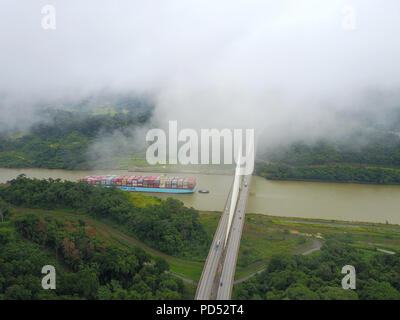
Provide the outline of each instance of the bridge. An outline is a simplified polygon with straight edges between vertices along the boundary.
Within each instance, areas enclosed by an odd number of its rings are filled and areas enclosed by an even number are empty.
[[[251,179],[251,175],[240,175],[239,159],[232,187],[229,193],[228,198],[217,227],[197,288],[195,298],[197,300],[229,300],[231,296],[237,260],[245,217],[245,212],[248,196]]]

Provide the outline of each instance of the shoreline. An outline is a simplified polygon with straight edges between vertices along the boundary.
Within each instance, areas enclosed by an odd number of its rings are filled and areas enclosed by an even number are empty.
[[[346,181],[338,181],[314,179],[295,179],[271,178],[267,178],[263,176],[259,175],[254,175],[256,176],[264,179],[270,181],[277,181],[298,182],[303,182],[324,183],[328,183],[349,184],[369,185],[378,186],[400,186],[400,182],[399,184],[392,184],[388,183],[382,184],[369,182],[351,181],[352,180]]]
[[[375,228],[393,230],[400,230],[400,224],[372,222],[361,221],[349,220],[350,221],[342,220],[331,219],[311,218],[292,217],[280,216],[276,216],[268,214],[256,213],[246,213],[246,215],[260,215],[264,217],[283,222],[290,223],[307,224],[324,225],[331,226],[350,227],[371,228]]]
[[[57,170],[69,172],[90,171],[96,172],[97,171],[116,171],[139,172],[145,172],[164,173],[173,174],[171,173],[182,174],[193,174],[216,175],[221,175],[225,176],[233,175],[233,171],[231,172],[225,169],[217,170],[181,170],[175,167],[166,168],[154,167],[149,167],[127,168],[99,168],[75,169],[53,168],[27,167],[4,167],[0,166],[0,169],[17,170],[50,170],[55,171]]]
[[[265,219],[277,220],[284,223],[310,224],[333,226],[348,227],[375,228],[392,230],[396,230],[400,231],[400,224],[372,222],[349,220],[350,221],[333,219],[311,218],[293,217],[279,216],[268,214],[258,213],[246,212],[246,218],[249,216],[261,216],[267,218]],[[200,214],[207,215],[213,215],[217,214],[219,215],[222,213],[220,211],[216,211],[198,210]]]
[[[18,170],[22,170],[26,169],[31,170],[60,170],[68,172],[91,171],[95,172],[98,171],[125,171],[134,173],[135,172],[152,172],[156,173],[177,174],[195,174],[214,175],[229,176],[233,175],[233,171],[231,172],[225,169],[217,170],[182,170],[176,167],[165,168],[155,167],[138,167],[133,169],[121,168],[100,168],[78,169],[45,168],[31,167],[4,167],[0,166],[0,169]],[[317,179],[300,179],[268,178],[264,176],[252,173],[254,177],[259,177],[268,181],[298,182],[308,182],[329,184],[352,184],[361,185],[384,186],[400,186],[400,183],[396,184],[390,183],[378,183],[355,181],[347,180],[349,181],[337,181]]]

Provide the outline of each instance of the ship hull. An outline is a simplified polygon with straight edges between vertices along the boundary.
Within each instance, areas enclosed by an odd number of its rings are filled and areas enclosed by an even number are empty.
[[[196,187],[192,189],[181,189],[161,188],[157,188],[139,187],[119,186],[114,186],[124,191],[135,192],[157,193],[165,193],[184,194],[188,194],[193,193],[196,191]],[[111,186],[107,186],[105,187],[109,187]]]

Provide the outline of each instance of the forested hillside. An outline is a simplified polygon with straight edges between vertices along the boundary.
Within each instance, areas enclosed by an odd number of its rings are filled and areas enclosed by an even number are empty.
[[[336,141],[332,139],[322,139],[314,143],[299,142],[276,149],[268,155],[268,160],[275,163],[282,163],[295,166],[302,165],[318,165],[336,163],[350,163],[367,165],[394,166],[400,166],[400,136],[394,133],[374,131],[374,134],[366,134]]]
[[[274,180],[307,180],[345,182],[367,183],[378,184],[400,184],[400,169],[391,168],[371,167],[360,166],[338,165],[305,166],[295,167],[281,164],[272,164],[268,165],[258,166],[257,171],[259,175]]]
[[[323,247],[319,253],[307,256],[298,255],[292,256],[276,256],[271,259],[266,270],[260,274],[239,285],[234,287],[233,298],[239,299],[274,300],[359,300],[400,300],[400,254],[390,255],[378,252],[372,255],[366,255],[353,247],[346,246],[344,242],[333,240],[329,240]],[[341,283],[344,276],[341,272],[342,267],[349,264],[354,265],[356,272],[356,290],[343,290]]]
[[[123,101],[110,106],[110,109],[93,110],[84,105],[75,105],[68,109],[46,108],[40,109],[42,121],[23,131],[5,132],[0,132],[0,167],[28,167],[70,169],[83,169],[90,168],[90,161],[94,159],[88,154],[90,146],[100,135],[105,136],[117,130],[121,132],[126,136],[132,138],[133,144],[132,130],[146,124],[151,116],[153,108],[150,103],[138,100]]]
[[[198,219],[199,214],[197,210],[185,207],[182,202],[171,198],[152,205],[141,207],[135,206],[131,200],[131,194],[115,188],[103,188],[80,183],[48,179],[50,180],[29,179],[22,175],[9,182],[9,186],[0,188],[0,195],[5,201],[14,205],[30,208],[53,209],[68,209],[91,215],[98,219],[105,219],[113,222],[138,239],[152,247],[170,255],[182,257],[205,257],[207,252],[210,240]]]
[[[255,168],[258,175],[271,179],[296,180],[314,180],[344,182],[352,182],[386,184],[400,184],[400,137],[393,133],[377,133],[372,135],[350,139],[346,141],[321,140],[313,144],[302,142],[294,143],[287,147],[282,147],[269,151],[266,162],[259,162]]]
[[[116,245],[100,237],[95,228],[87,227],[82,220],[61,220],[50,217],[40,217],[34,214],[13,217],[6,215],[7,222],[0,222],[0,300],[61,299],[177,299],[183,298],[184,288],[182,281],[165,273],[169,265],[162,259],[158,259],[151,264],[150,256],[138,248],[133,250]],[[44,276],[41,271],[44,265],[53,265],[56,270],[56,290],[43,290],[41,283]]]

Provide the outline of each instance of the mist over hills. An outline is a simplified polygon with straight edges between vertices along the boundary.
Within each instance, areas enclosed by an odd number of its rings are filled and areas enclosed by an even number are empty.
[[[89,161],[96,161],[102,158],[106,158],[113,154],[120,157],[134,152],[142,147],[144,142],[137,137],[137,133],[150,119],[153,109],[151,101],[141,98],[126,96],[112,97],[90,97],[84,100],[73,103],[64,103],[56,106],[47,104],[42,105],[36,109],[36,113],[40,113],[40,121],[31,123],[29,127],[5,131],[0,138],[0,162],[2,166],[11,167],[37,167],[71,169],[91,168]],[[122,141],[130,139],[130,148],[121,146]],[[111,143],[106,143],[108,138]]]
[[[0,13],[0,300],[85,300],[172,300],[202,298],[226,297],[236,299],[275,300],[400,299],[400,52],[400,0],[201,0],[141,0],[1,0]],[[235,157],[237,148],[226,148],[228,141],[237,144],[239,134],[256,149],[254,170],[240,177],[231,158],[246,158],[246,169],[253,168],[253,156]],[[179,162],[149,164],[151,152],[168,161],[177,153]],[[144,178],[87,177],[101,174],[120,175],[124,172]],[[210,132],[209,146],[220,146],[204,154],[205,132]],[[45,281],[54,282],[57,268],[57,290],[46,290]],[[346,290],[345,279],[357,284],[357,290]],[[150,129],[164,129],[165,138],[159,130],[149,142]],[[177,123],[177,135],[168,126]],[[247,139],[254,129],[255,142]],[[156,307],[165,310],[171,301]],[[154,309],[140,302],[154,316]],[[220,305],[210,313],[220,314]],[[182,158],[191,159],[186,166]]]
[[[52,115],[43,109],[53,109],[96,118],[95,122],[106,118],[103,130],[99,125],[88,125],[90,139],[82,150],[87,160],[110,158],[117,154],[132,154],[145,147],[145,132],[151,128],[167,128],[168,120],[177,120],[179,128],[207,129],[212,128],[253,128],[259,138],[258,155],[299,142],[312,145],[324,138],[339,146],[360,150],[375,136],[389,132],[396,134],[400,131],[400,47],[398,42],[400,5],[397,0],[387,0],[384,5],[376,0],[358,0],[323,3],[315,0],[293,1],[239,1],[234,4],[230,1],[204,1],[195,7],[178,0],[162,4],[119,1],[111,4],[106,1],[54,1],[57,14],[57,28],[51,31],[41,28],[40,3],[28,2],[23,3],[6,0],[0,13],[0,30],[3,41],[0,56],[0,133],[17,140],[39,126],[59,126]],[[144,112],[149,107],[152,115],[146,119],[146,125],[124,123],[124,118]],[[16,166],[31,163],[22,153],[5,161]],[[353,11],[354,28],[346,28],[343,23],[348,18],[343,9],[350,6]],[[10,157],[10,148],[2,145],[2,157]],[[23,140],[8,141],[13,150]],[[55,151],[48,149],[48,157]],[[81,122],[74,114],[74,121]],[[77,145],[74,137],[70,142]]]

